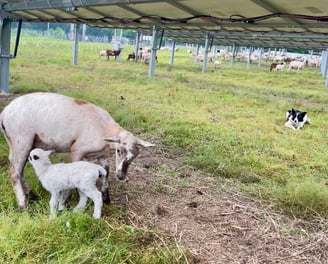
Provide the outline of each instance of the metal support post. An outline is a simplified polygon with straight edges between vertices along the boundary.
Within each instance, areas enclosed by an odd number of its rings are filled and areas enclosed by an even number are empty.
[[[170,64],[172,65],[174,60],[175,46],[176,42],[175,44],[175,40],[174,42],[173,40],[172,47],[170,58]]]
[[[6,94],[8,94],[9,90],[9,75],[10,57],[11,59],[10,52],[10,47],[11,25],[11,21],[8,19],[4,19],[1,26],[1,46],[0,51],[1,49],[0,60],[0,92]]]
[[[78,61],[78,47],[79,39],[78,35],[80,26],[79,24],[75,24],[74,28],[74,32],[73,49],[73,56],[72,61],[73,65],[77,65]]]

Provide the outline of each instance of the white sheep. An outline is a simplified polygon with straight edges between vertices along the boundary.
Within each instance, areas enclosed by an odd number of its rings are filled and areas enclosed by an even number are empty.
[[[53,219],[55,216],[57,205],[59,210],[63,210],[66,196],[62,194],[69,190],[77,188],[80,198],[78,205],[73,209],[76,211],[82,209],[86,206],[87,200],[89,198],[93,200],[94,206],[93,218],[97,219],[101,217],[101,212],[103,204],[101,191],[98,191],[96,184],[100,179],[103,191],[107,186],[106,171],[102,166],[85,161],[77,161],[70,163],[62,163],[52,164],[48,156],[55,151],[46,151],[39,148],[31,150],[28,160],[32,165],[37,176],[46,190],[50,192],[51,198],[49,203],[50,207],[50,219]]]
[[[108,170],[108,162],[106,158],[107,153],[106,148],[111,147],[115,149],[116,159],[116,175],[119,180],[126,179],[128,167],[137,156],[139,152],[138,146],[150,147],[154,145],[146,141],[141,140],[115,122],[108,112],[101,108],[85,101],[54,93],[32,93],[18,97],[5,107],[0,116],[1,129],[9,146],[9,159],[11,164],[10,173],[11,180],[15,195],[19,206],[23,212],[26,208],[26,197],[33,197],[33,193],[24,179],[23,172],[29,153],[34,148],[52,149],[58,152],[70,152],[72,161],[82,160],[84,158],[90,156],[98,158],[99,162]],[[103,193],[105,202],[109,203],[108,190]]]
[[[288,70],[295,69],[300,70],[304,68],[305,64],[305,62],[303,61],[291,61],[289,65]]]

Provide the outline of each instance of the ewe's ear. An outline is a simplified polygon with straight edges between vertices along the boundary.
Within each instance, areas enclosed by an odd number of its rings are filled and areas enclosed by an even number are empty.
[[[116,137],[114,138],[105,138],[104,140],[108,142],[115,143],[120,143],[121,142],[120,138]]]
[[[147,141],[141,140],[143,139],[136,138],[137,142],[138,145],[140,146],[147,147],[151,147],[156,145]]]

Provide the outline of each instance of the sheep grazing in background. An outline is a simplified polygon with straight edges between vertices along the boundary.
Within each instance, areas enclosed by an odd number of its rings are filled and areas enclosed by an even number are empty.
[[[134,53],[128,54],[127,62],[128,61],[131,59],[133,59],[134,61],[135,57],[135,52],[132,52]]]
[[[149,62],[151,58],[151,49],[145,49],[147,50],[143,50],[142,55],[142,59],[141,57],[142,63],[149,63]],[[157,54],[155,57],[155,60],[158,64]]]
[[[119,180],[126,180],[128,168],[131,163],[137,156],[139,152],[138,146],[149,147],[154,145],[146,141],[141,140],[115,122],[108,112],[101,108],[85,101],[54,93],[44,93],[40,92],[23,95],[15,99],[4,108],[0,115],[0,119],[1,129],[9,146],[10,174],[12,184],[18,205],[22,211],[26,209],[26,197],[33,198],[33,193],[24,178],[23,171],[30,151],[34,148],[52,149],[58,152],[70,152],[72,161],[77,161],[91,156],[98,159],[101,165],[108,170],[107,151],[109,147],[115,149],[116,175]],[[103,192],[104,202],[109,203],[108,189]]]
[[[50,219],[53,219],[55,216],[57,205],[59,210],[63,210],[66,196],[62,194],[68,190],[77,188],[80,198],[79,202],[73,211],[76,211],[85,208],[88,197],[94,202],[94,208],[93,217],[98,220],[101,216],[101,212],[103,204],[101,191],[98,191],[96,184],[100,179],[103,191],[107,186],[107,174],[105,169],[99,165],[84,161],[78,161],[71,163],[64,163],[52,164],[48,156],[54,151],[46,151],[39,148],[31,150],[28,160],[32,165],[37,176],[46,190],[50,192],[51,198],[49,203],[50,207]]]
[[[99,52],[99,58],[103,56],[107,56],[107,54],[106,50],[102,50],[100,51]]]
[[[110,56],[114,56],[116,61],[117,58],[120,54],[122,50],[122,48],[121,48],[117,50],[106,50],[107,55],[107,59],[108,61]]]
[[[214,68],[219,68],[221,64],[221,61],[217,60],[215,60],[214,64]]]
[[[299,70],[303,69],[305,65],[305,61],[291,61],[289,65],[288,70],[295,69]]]
[[[308,66],[313,66],[317,68],[321,66],[321,57],[309,57],[308,59],[307,57],[307,62]]]
[[[271,63],[270,68],[270,72],[272,72],[272,70],[276,68],[278,64],[276,63]]]
[[[199,54],[197,57],[197,62],[204,62],[204,55]],[[213,60],[213,56],[209,54],[207,56],[207,62],[212,62]]]
[[[115,61],[120,54],[122,49],[122,48],[117,50],[113,50],[107,49],[109,50],[103,50],[99,52],[99,58],[103,56],[106,56],[108,61],[110,56],[114,56],[115,57]]]
[[[283,71],[285,67],[285,63],[283,62],[281,63],[276,65],[275,70],[278,71]]]

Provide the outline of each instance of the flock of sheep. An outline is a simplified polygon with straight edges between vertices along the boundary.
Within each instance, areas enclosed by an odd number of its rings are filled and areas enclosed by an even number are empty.
[[[277,71],[289,70],[293,69],[300,70],[306,66],[319,68],[321,65],[321,56],[315,55],[304,55],[292,53],[276,53],[271,51],[266,53],[260,54],[254,52],[250,55],[246,52],[240,52],[234,55],[234,61],[247,61],[249,56],[250,62],[258,62],[260,55],[263,60],[267,61],[272,62],[270,66],[270,71],[274,70]],[[214,68],[219,68],[221,65],[223,60],[231,60],[232,54],[221,49],[217,54],[211,53],[207,53],[207,62],[214,62]],[[137,60],[143,63],[149,63],[151,56],[151,49],[147,47],[145,48],[140,48],[136,54],[135,52],[128,54],[127,60]],[[192,49],[188,49],[187,52],[189,54],[194,58],[195,58],[195,62],[202,63],[204,62],[204,55],[200,51],[197,55]],[[104,56],[108,53],[104,50],[99,52],[99,57]],[[170,51],[171,49],[167,47],[162,47],[159,51]],[[179,50],[179,48],[175,48],[175,52]],[[156,63],[158,61],[156,55]]]

